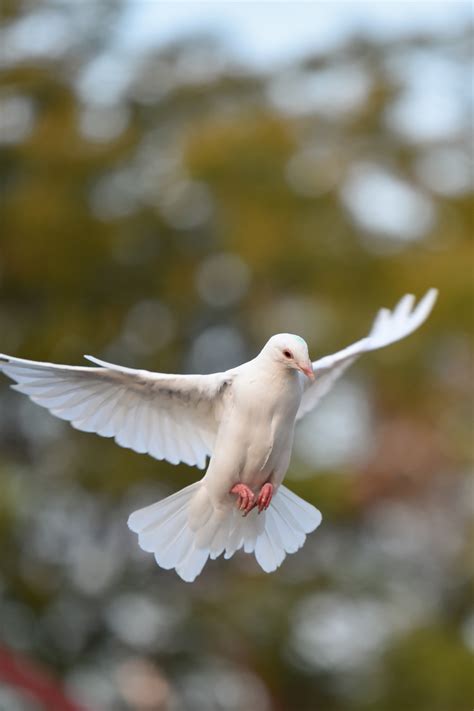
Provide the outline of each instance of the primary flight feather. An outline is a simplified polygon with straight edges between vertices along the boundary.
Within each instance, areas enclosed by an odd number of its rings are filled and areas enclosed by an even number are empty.
[[[254,554],[263,571],[273,572],[288,554],[302,547],[307,535],[321,523],[321,513],[282,484],[290,461],[295,423],[314,407],[351,363],[363,353],[383,347],[403,338],[418,328],[428,317],[438,294],[431,288],[416,307],[413,295],[404,296],[393,311],[380,309],[368,336],[335,354],[311,362],[305,340],[292,334],[278,334],[270,339],[256,358],[234,369],[210,375],[171,375],[120,367],[86,355],[97,367],[77,367],[38,362],[0,355],[0,371],[18,383],[12,386],[78,429],[114,438],[119,445],[174,463],[183,462],[204,469],[209,458],[207,471],[201,480],[154,504],[131,514],[127,525],[138,534],[140,548],[153,553],[158,564],[165,569],[174,568],[184,581],[193,581],[202,570],[208,558],[231,557],[239,548]]]

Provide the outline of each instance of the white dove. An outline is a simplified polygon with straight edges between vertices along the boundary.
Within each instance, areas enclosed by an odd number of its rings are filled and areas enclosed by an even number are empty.
[[[204,469],[210,456],[206,473],[201,480],[160,501],[131,514],[128,521],[129,528],[138,534],[141,549],[154,553],[157,564],[166,569],[174,568],[183,580],[191,582],[200,574],[208,558],[230,557],[241,548],[254,555],[264,571],[271,572],[280,566],[287,553],[294,553],[304,544],[307,534],[317,528],[322,518],[318,510],[282,485],[290,461],[295,423],[316,405],[346,368],[362,353],[381,348],[407,336],[427,319],[438,292],[431,288],[415,308],[413,295],[404,296],[393,311],[380,309],[368,336],[339,352],[311,363],[306,342],[294,334],[274,335],[253,360],[225,372],[207,375],[172,375],[120,367],[86,355],[97,367],[74,367],[33,361],[0,355],[0,370],[18,384],[12,386],[78,429],[114,438],[118,444],[175,464],[182,462]]]

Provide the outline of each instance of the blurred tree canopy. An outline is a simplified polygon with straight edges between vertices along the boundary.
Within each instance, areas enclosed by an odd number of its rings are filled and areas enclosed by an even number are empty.
[[[381,43],[360,36],[337,50],[261,72],[232,60],[213,37],[197,36],[131,57],[114,46],[109,34],[123,9],[121,3],[3,3],[0,115],[1,204],[0,279],[0,350],[22,357],[76,364],[85,352],[130,366],[174,372],[228,368],[257,352],[271,332],[295,331],[307,339],[314,357],[332,352],[365,334],[377,307],[390,306],[407,291],[421,296],[432,285],[441,293],[431,320],[409,340],[362,361],[301,431],[289,475],[291,487],[323,510],[324,526],[272,576],[263,576],[248,555],[210,564],[194,586],[187,586],[136,549],[124,523],[129,511],[195,480],[196,472],[124,451],[111,442],[70,429],[1,384],[0,395],[0,537],[0,641],[53,669],[72,697],[91,709],[119,709],[358,711],[452,711],[471,706],[474,611],[472,603],[472,492],[467,474],[472,454],[472,386],[469,335],[472,324],[472,218],[468,146],[472,120],[467,93],[472,34],[409,37]],[[426,69],[450,80],[453,122],[417,114],[412,107],[414,73]],[[7,685],[0,693],[5,708],[37,709]]]

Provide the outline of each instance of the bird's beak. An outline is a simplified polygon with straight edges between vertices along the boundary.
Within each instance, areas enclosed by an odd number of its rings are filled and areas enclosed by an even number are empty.
[[[315,376],[313,371],[312,364],[309,360],[306,365],[300,365],[299,368],[304,375],[308,377],[311,381],[315,381]]]

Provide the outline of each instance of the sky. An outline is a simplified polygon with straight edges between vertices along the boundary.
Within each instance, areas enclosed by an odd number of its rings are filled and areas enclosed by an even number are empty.
[[[353,34],[359,33],[385,40],[421,30],[441,34],[455,32],[474,20],[471,3],[458,0],[435,2],[428,0],[412,0],[364,2],[360,1],[332,2],[328,1],[291,2],[220,0],[216,2],[187,1],[159,2],[155,0],[130,0],[116,32],[116,41],[124,49],[135,52],[164,44],[169,41],[198,32],[210,32],[224,41],[228,50],[244,63],[265,67],[266,63],[285,62],[308,52],[323,51],[335,47]]]

